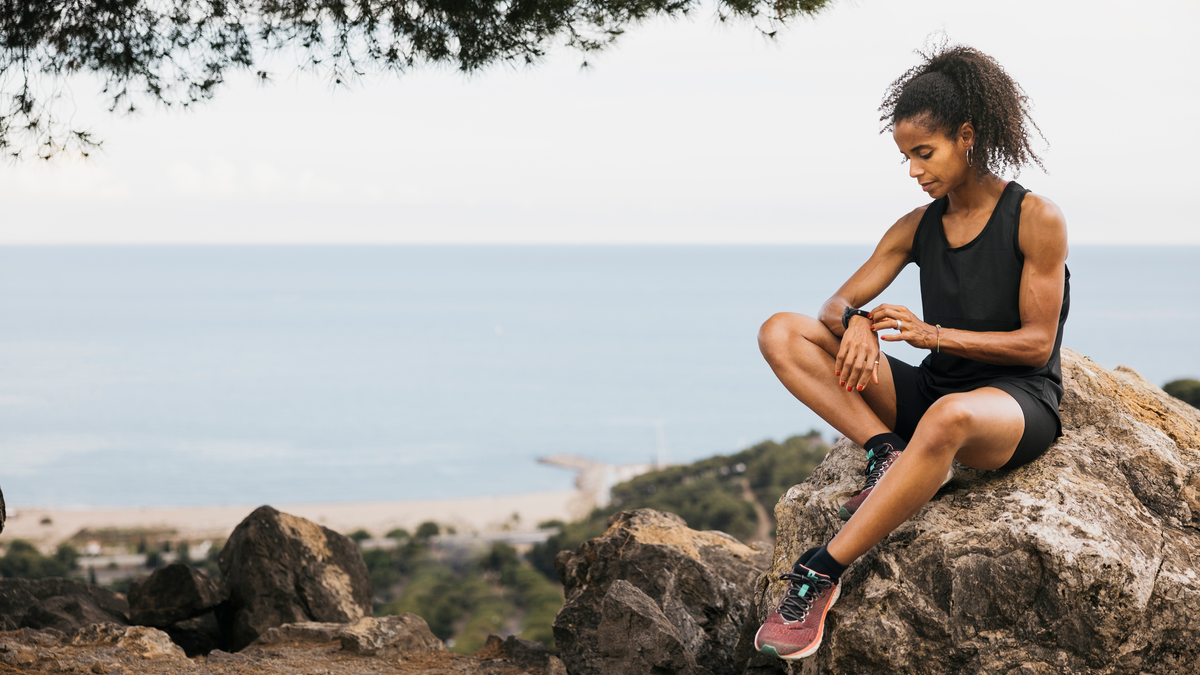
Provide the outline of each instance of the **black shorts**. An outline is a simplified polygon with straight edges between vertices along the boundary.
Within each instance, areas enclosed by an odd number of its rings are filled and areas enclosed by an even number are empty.
[[[985,385],[1005,391],[1017,401],[1023,412],[1025,423],[1023,435],[1012,457],[1001,469],[1010,469],[1030,462],[1045,452],[1055,441],[1059,435],[1059,421],[1055,414],[1042,402],[1029,393],[1002,380]],[[926,396],[917,383],[917,368],[892,357],[888,357],[896,392],[897,412],[894,432],[906,441],[910,441],[919,421],[935,400]]]

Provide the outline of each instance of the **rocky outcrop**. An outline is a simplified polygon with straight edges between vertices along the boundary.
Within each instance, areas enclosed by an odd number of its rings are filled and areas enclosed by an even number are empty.
[[[344,651],[353,654],[387,656],[404,655],[408,656],[446,650],[444,643],[433,634],[424,619],[412,613],[404,613],[400,615],[380,617],[366,617],[346,627],[339,636],[339,641]]]
[[[159,658],[176,659],[186,658],[183,650],[172,641],[167,634],[155,628],[140,626],[123,626],[115,624],[98,623],[87,626],[74,633],[69,640],[73,646],[102,646],[109,645],[142,659],[155,659]]]
[[[146,579],[134,582],[129,591],[130,622],[138,625],[163,627],[196,617],[211,611],[227,599],[229,593],[223,584],[211,578],[204,572],[184,564],[175,563],[156,570]]]
[[[1126,367],[1109,371],[1069,350],[1062,350],[1065,396],[1062,403],[1064,437],[1039,460],[1009,472],[982,472],[962,468],[928,505],[853,565],[845,575],[841,598],[829,614],[823,646],[815,656],[789,668],[800,673],[1063,673],[1195,675],[1200,658],[1200,474],[1200,412],[1168,396]],[[835,446],[806,482],[789,490],[776,507],[778,530],[774,567],[761,579],[757,594],[760,621],[786,587],[778,578],[805,549],[830,540],[841,526],[836,510],[862,482],[863,451],[845,440]],[[752,672],[784,669],[783,662],[756,655],[749,663]]]
[[[302,643],[339,643],[343,651],[351,654],[390,657],[402,655],[406,657],[446,650],[444,643],[433,635],[424,619],[414,614],[405,613],[400,615],[380,617],[365,617],[353,623],[303,622],[285,625],[268,629],[251,644],[256,647]]]
[[[371,613],[371,592],[367,570],[357,546],[345,536],[306,520],[263,506],[254,511],[234,530],[221,552],[219,560],[223,580],[231,596],[217,611],[227,641],[235,650],[251,643],[269,628],[297,622],[353,622]]]
[[[755,617],[751,593],[755,580],[770,563],[770,552],[750,547],[723,533],[691,531],[677,515],[645,509],[614,514],[604,535],[583,544],[575,551],[562,551],[554,561],[567,601],[554,622],[555,642],[571,675],[632,675],[662,672],[732,674],[745,658],[753,635],[743,630]]]
[[[49,628],[70,632],[90,624],[99,622],[126,623],[129,609],[125,596],[101,587],[59,578],[39,579],[0,579],[0,630],[11,630],[24,627],[36,629]]]

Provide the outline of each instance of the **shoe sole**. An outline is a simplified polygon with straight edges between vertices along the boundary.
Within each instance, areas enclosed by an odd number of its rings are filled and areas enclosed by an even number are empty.
[[[819,649],[823,639],[824,625],[825,618],[832,607],[840,596],[840,591],[841,587],[839,583],[835,588],[832,596],[821,618],[820,629],[815,643],[806,649],[799,652],[786,655],[779,654],[776,648],[770,645],[765,645],[756,650],[761,653],[777,657],[783,660],[787,660],[791,661],[804,659],[816,653]],[[758,634],[756,634],[755,640],[755,644],[758,645]],[[765,625],[759,629],[758,633],[760,633]]]
[[[849,511],[845,506],[841,506],[838,513],[840,519],[843,521],[848,521],[853,516],[854,512]],[[951,481],[954,475],[953,465],[949,470],[945,478],[939,487],[939,489]]]

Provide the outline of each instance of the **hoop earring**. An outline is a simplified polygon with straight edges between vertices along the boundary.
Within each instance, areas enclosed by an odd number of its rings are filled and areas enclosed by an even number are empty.
[[[973,146],[968,148],[967,155],[967,163],[969,167],[972,166],[973,150]]]

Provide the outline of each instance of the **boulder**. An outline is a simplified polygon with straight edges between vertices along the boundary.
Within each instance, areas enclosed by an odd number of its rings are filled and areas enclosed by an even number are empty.
[[[87,626],[76,632],[71,638],[70,643],[77,646],[114,645],[126,654],[143,659],[156,659],[161,658],[186,659],[184,651],[170,639],[168,635],[162,631],[151,627],[137,626],[128,626],[109,623],[99,623]]]
[[[181,563],[175,563],[158,569],[144,580],[136,581],[131,585],[128,596],[131,623],[162,628],[210,612],[228,597],[228,590],[218,581],[214,580],[202,571]]]
[[[406,656],[446,650],[444,643],[432,634],[425,620],[411,612],[398,615],[379,617],[365,617],[347,627],[338,635],[343,651],[361,655],[374,655],[387,657],[399,655]]]
[[[753,635],[744,630],[757,614],[752,606],[754,581],[771,562],[770,552],[752,548],[723,533],[691,531],[680,516],[646,509],[617,513],[609,519],[608,529],[602,536],[582,544],[576,551],[562,551],[554,561],[567,600],[554,621],[554,636],[561,657],[572,675],[660,673],[664,672],[733,674],[749,652]]]
[[[222,549],[219,560],[223,580],[230,592],[229,599],[217,611],[227,642],[236,650],[251,643],[267,629],[289,623],[312,621],[344,623],[356,621],[371,612],[371,590],[366,566],[356,545],[347,537],[304,519],[264,506],[257,509],[237,526]]]
[[[377,617],[364,617],[353,623],[301,622],[271,628],[263,632],[251,645],[259,648],[300,643],[325,643],[338,642],[342,650],[354,655],[383,657],[408,656],[447,650],[444,643],[433,635],[424,619],[414,614],[405,613],[400,615]]]
[[[11,630],[23,627],[38,629],[53,628],[66,632],[71,632],[89,624],[104,622],[126,624],[129,606],[123,595],[104,588],[76,581],[58,578],[37,579],[0,579],[0,630]]]
[[[1200,516],[1200,411],[1173,399],[1126,367],[1110,371],[1065,348],[1062,352],[1065,394],[1061,408],[1065,435],[1040,459],[1011,471],[977,471],[958,466],[956,476],[930,503],[848,569],[840,599],[829,614],[823,644],[815,656],[789,668],[806,673],[1000,673],[1191,674],[1200,658]],[[861,486],[864,451],[843,439],[804,483],[789,490],[775,507],[778,525],[775,561],[756,589],[760,622],[786,587],[778,578],[806,548],[828,542],[842,525],[837,508]],[[783,669],[783,662],[755,654],[749,670]]]

